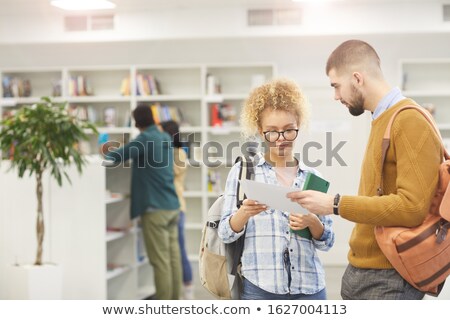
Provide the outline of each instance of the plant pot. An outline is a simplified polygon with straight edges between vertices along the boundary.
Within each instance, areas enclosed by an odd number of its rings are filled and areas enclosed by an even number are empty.
[[[10,267],[10,283],[9,288],[10,299],[21,300],[57,300],[62,299],[62,267],[54,264],[44,264],[39,266],[35,265],[16,265]]]

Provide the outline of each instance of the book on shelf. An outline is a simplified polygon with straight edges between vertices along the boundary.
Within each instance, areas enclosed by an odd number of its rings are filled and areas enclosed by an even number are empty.
[[[229,104],[220,104],[220,115],[222,119],[222,126],[227,127],[233,127],[237,125],[237,113],[236,109],[233,105]]]
[[[213,127],[233,127],[237,125],[237,112],[235,106],[230,104],[222,103],[214,103],[210,105],[210,116],[211,114],[210,125]]]
[[[149,106],[151,110],[154,120],[156,124],[167,121],[171,120],[175,121],[180,124],[182,121],[182,117],[179,108],[173,106],[163,105],[159,103],[154,103]]]
[[[222,125],[222,118],[220,114],[220,109],[219,104],[215,103],[210,106],[211,110],[211,116],[210,125],[213,127],[221,127]]]
[[[116,127],[117,125],[117,119],[116,108],[114,107],[106,107],[103,111],[103,122],[105,127]]]
[[[56,79],[52,80],[52,96],[55,97],[61,97],[62,95],[62,80],[60,79]]]
[[[158,95],[162,93],[161,92],[159,82],[153,75],[149,74],[145,75],[145,74],[138,73],[136,76],[136,85],[137,95],[142,96],[154,95]]]
[[[159,104],[154,104],[150,106],[150,107],[154,121],[157,124],[161,123],[159,115],[160,114],[159,109]]]
[[[217,170],[208,170],[208,192],[214,192],[218,194],[222,193],[221,179],[221,175],[219,171]]]
[[[70,116],[74,117],[81,121],[87,121],[88,119],[88,115],[87,106],[80,105],[70,104],[68,108],[68,112]]]
[[[69,81],[69,95],[72,96],[89,96],[93,95],[93,91],[91,87],[90,86],[90,82],[84,76],[80,75],[76,76],[72,76]]]
[[[84,105],[70,104],[68,108],[68,114],[72,116],[77,118],[78,120],[83,121],[88,121],[95,124],[98,124],[98,120],[97,113],[94,107],[89,105]]]
[[[12,97],[30,97],[32,93],[32,88],[30,80],[26,79],[21,79],[17,77],[5,76],[2,79],[3,97],[7,98]]]
[[[13,97],[11,89],[11,77],[7,76],[4,76],[2,79],[2,83],[3,97],[6,98]]]
[[[122,96],[130,96],[131,94],[131,83],[129,75],[128,77],[126,77],[122,80],[121,85],[120,92]]]
[[[124,127],[131,127],[131,113],[128,109],[125,113],[125,114],[122,125]]]
[[[207,74],[206,85],[206,91],[208,95],[213,95],[222,93],[221,92],[221,85],[219,79],[215,76],[211,74]]]

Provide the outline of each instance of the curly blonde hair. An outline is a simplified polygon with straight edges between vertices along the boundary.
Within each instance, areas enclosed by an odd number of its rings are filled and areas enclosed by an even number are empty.
[[[258,133],[261,126],[261,114],[265,109],[270,108],[273,110],[280,110],[290,112],[296,116],[299,128],[307,124],[309,113],[309,107],[306,98],[294,81],[283,78],[278,78],[267,82],[251,91],[243,106],[240,119],[242,129],[242,133],[245,138],[255,137]]]

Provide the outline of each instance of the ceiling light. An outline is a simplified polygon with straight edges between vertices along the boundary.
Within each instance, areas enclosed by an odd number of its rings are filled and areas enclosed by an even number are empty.
[[[50,4],[63,10],[78,11],[97,10],[108,9],[112,9],[116,7],[116,4],[110,1],[106,0],[52,0]]]

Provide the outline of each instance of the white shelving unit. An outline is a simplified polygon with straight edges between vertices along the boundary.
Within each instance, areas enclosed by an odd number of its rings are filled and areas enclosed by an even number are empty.
[[[400,61],[400,68],[401,82],[404,95],[413,99],[423,106],[433,105],[435,110],[434,115],[436,121],[445,141],[449,141],[450,135],[450,59],[409,59]]]
[[[137,222],[129,220],[129,198],[130,168],[106,168],[101,165],[102,161],[99,157],[88,157],[88,163],[80,176],[74,166],[67,169],[72,183],[65,183],[61,189],[46,173],[44,181],[44,209],[46,228],[44,243],[44,261],[59,264],[63,270],[63,299],[141,299],[154,295],[153,271],[147,260]],[[9,250],[0,253],[1,261],[0,270],[5,276],[0,279],[0,286],[4,289],[0,293],[1,299],[9,299],[9,292],[14,283],[10,283],[7,266],[16,263],[23,264],[32,261],[35,251],[35,219],[32,214],[36,212],[35,187],[34,177],[19,180],[15,171],[6,171],[9,167],[8,160],[3,160],[0,167],[0,181],[5,184],[0,196],[2,207],[0,214],[9,224],[2,227],[1,241]],[[105,186],[114,193],[114,197],[105,195]]]
[[[131,221],[129,212],[130,204],[129,196],[131,179],[131,169],[124,166],[120,166],[115,168],[105,168],[105,184],[108,191],[105,197],[106,227],[106,256],[107,270],[106,274],[107,288],[107,299],[140,299],[148,297],[155,293],[153,277],[148,276],[153,273],[151,265],[149,265],[144,247],[142,236],[138,220]]]
[[[242,105],[252,87],[272,78],[277,73],[273,63],[255,63],[249,64],[140,65],[124,66],[68,67],[41,69],[26,69],[0,70],[0,76],[3,83],[16,79],[23,81],[28,80],[31,85],[31,95],[27,97],[6,97],[10,93],[2,85],[0,104],[0,117],[5,116],[12,110],[37,102],[41,96],[49,96],[59,102],[68,102],[71,107],[77,106],[89,111],[91,120],[97,123],[99,132],[108,134],[111,141],[127,142],[138,134],[131,119],[131,112],[139,103],[165,105],[178,108],[182,116],[180,131],[182,140],[189,143],[189,161],[185,186],[185,196],[187,205],[186,220],[186,243],[188,254],[194,263],[197,259],[202,227],[209,207],[223,188],[231,165],[236,157],[241,154],[240,144],[241,138],[238,120]],[[106,247],[105,264],[115,267],[105,271],[106,293],[102,298],[115,299],[133,299],[146,297],[154,291],[152,271],[145,256],[141,233],[136,222],[129,220],[129,173],[127,168],[104,169],[106,189],[120,196],[105,197],[105,224],[109,231],[99,230]],[[212,126],[212,108],[228,104],[229,114],[221,126]],[[155,94],[143,94],[142,77],[151,77],[157,80],[159,92]],[[93,135],[88,145],[84,147],[87,153],[96,154],[98,149],[97,137]],[[113,108],[115,117],[107,127],[105,116],[106,110]],[[219,162],[217,166],[210,168],[202,162],[209,154],[210,162]],[[213,174],[217,181],[216,187],[211,188],[207,180]],[[210,77],[214,77],[215,85],[212,89],[208,87]],[[195,278],[197,268],[193,266]]]

